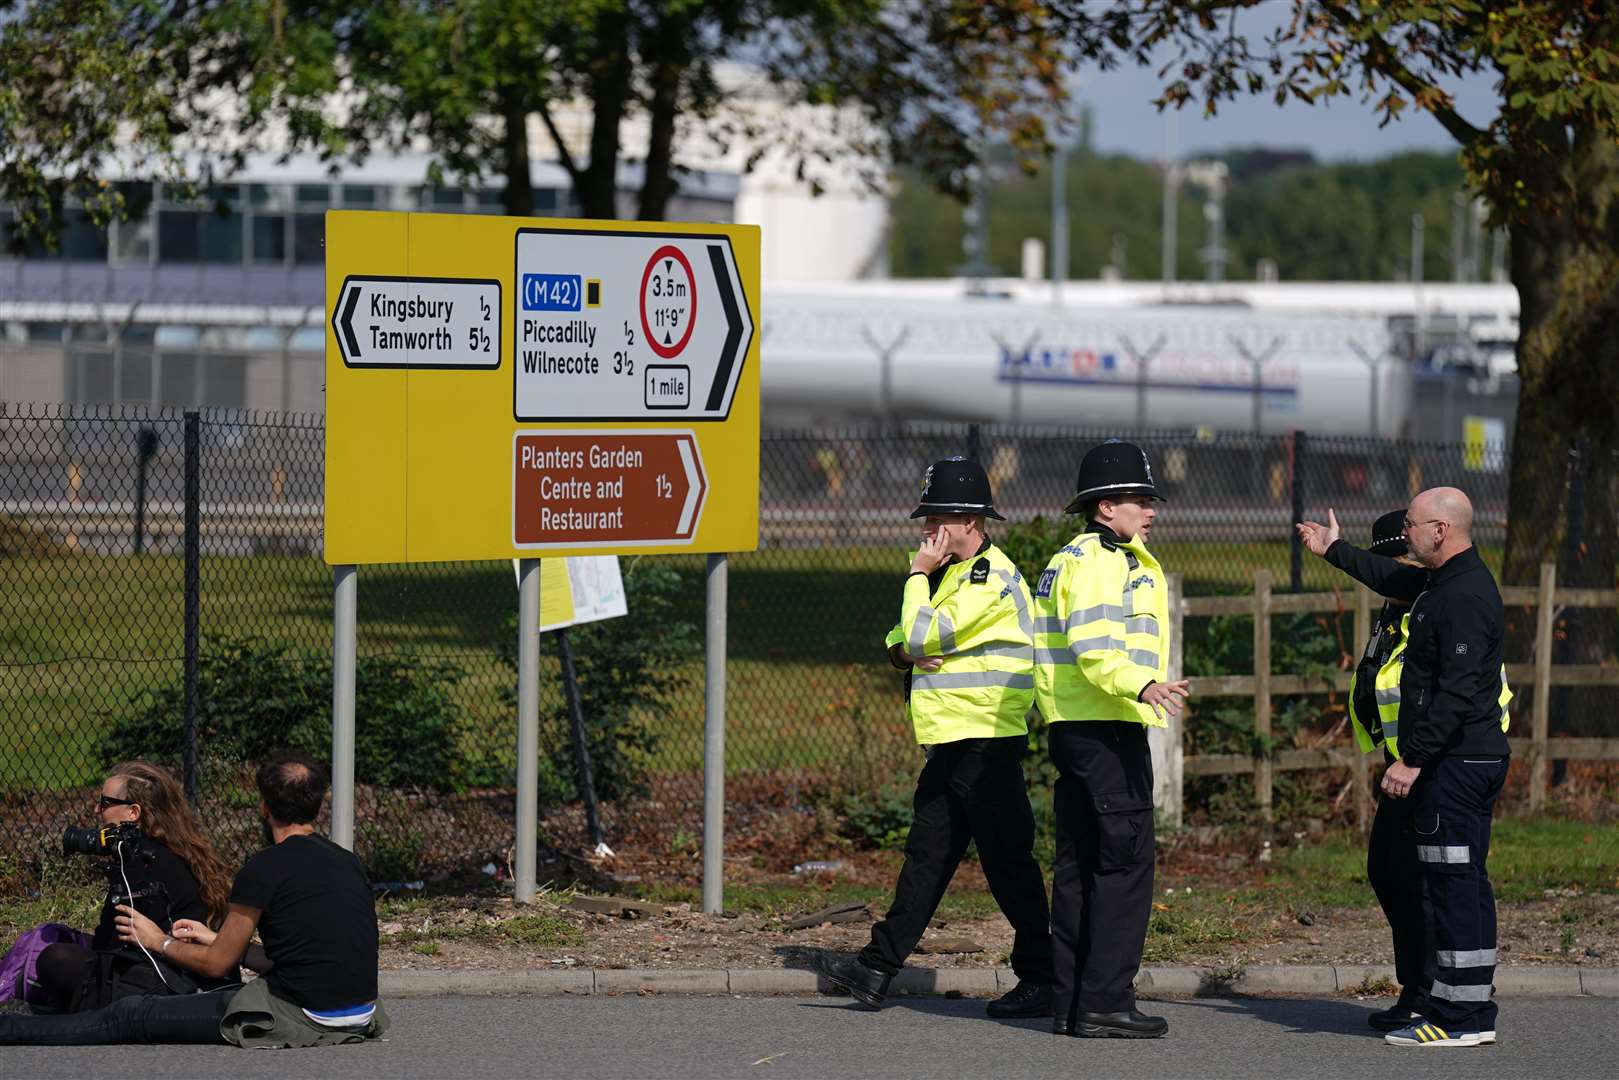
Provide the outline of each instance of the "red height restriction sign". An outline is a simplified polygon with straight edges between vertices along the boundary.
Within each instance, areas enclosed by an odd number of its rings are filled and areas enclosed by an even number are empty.
[[[601,431],[540,432],[520,431],[515,436],[514,544],[519,547],[569,547],[600,542],[621,545],[677,543],[690,540],[696,532],[707,488],[698,445],[693,432]]]
[[[647,344],[663,359],[672,359],[682,352],[691,338],[697,312],[696,280],[686,255],[675,245],[665,245],[657,250],[649,260],[643,273],[640,296],[641,323]]]

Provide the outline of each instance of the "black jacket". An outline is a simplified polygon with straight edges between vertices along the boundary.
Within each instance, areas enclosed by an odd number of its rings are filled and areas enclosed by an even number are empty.
[[[1326,552],[1326,560],[1383,596],[1411,601],[1412,607],[1401,682],[1400,737],[1401,760],[1418,768],[1437,755],[1507,756],[1511,752],[1500,726],[1500,696],[1505,614],[1496,583],[1473,547],[1460,552],[1436,570],[1410,567],[1338,540]]]

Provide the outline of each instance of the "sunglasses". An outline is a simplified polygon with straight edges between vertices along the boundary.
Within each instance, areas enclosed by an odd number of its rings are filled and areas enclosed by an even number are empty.
[[[96,805],[99,810],[104,810],[113,806],[127,806],[136,804],[137,800],[115,797],[104,794],[100,794],[96,801]]]

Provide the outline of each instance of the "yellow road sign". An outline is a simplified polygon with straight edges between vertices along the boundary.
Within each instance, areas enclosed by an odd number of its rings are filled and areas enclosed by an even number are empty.
[[[751,226],[603,222],[334,210],[325,217],[327,290],[325,556],[329,564],[437,561],[636,552],[738,552],[757,547],[759,432],[759,229]]]

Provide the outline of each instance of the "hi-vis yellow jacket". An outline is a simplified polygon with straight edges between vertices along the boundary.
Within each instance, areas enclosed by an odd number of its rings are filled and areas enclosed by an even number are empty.
[[[1399,717],[1401,698],[1400,682],[1403,671],[1404,653],[1407,645],[1410,615],[1408,611],[1401,616],[1398,637],[1385,662],[1376,672],[1374,683],[1378,730],[1369,732],[1354,709],[1356,672],[1351,678],[1349,693],[1351,725],[1361,752],[1369,752],[1386,744],[1389,753],[1398,759]],[[1501,731],[1505,734],[1510,724],[1510,702],[1513,698],[1503,666],[1501,672],[1501,690],[1499,698]],[[1374,630],[1373,644],[1380,628]]]
[[[1028,588],[1013,563],[992,544],[968,560],[947,566],[937,589],[930,594],[928,577],[914,573],[905,582],[901,621],[887,636],[886,646],[901,645],[910,656],[943,658],[937,672],[912,671],[908,709],[918,744],[930,745],[967,739],[1027,734],[1026,716],[1033,699],[1033,613]]]
[[[1054,555],[1036,585],[1035,700],[1046,721],[1133,721],[1154,727],[1166,723],[1136,697],[1151,681],[1162,681],[1168,676],[1168,589],[1161,566],[1138,536],[1125,543],[1087,530]]]

